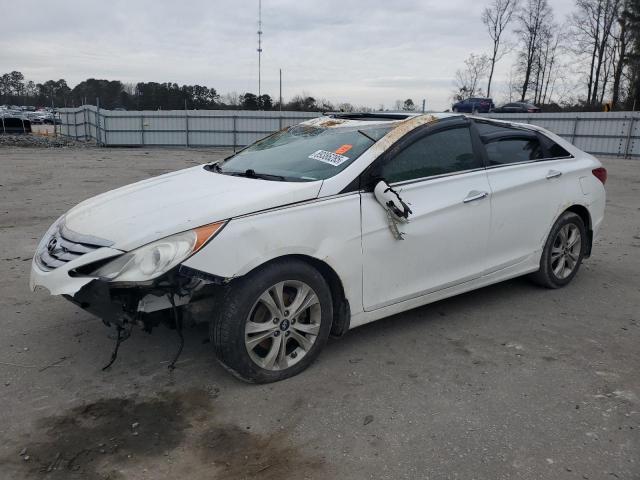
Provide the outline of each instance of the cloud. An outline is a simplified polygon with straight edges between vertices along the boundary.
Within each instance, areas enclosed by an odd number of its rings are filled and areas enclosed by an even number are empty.
[[[412,97],[417,104],[424,97],[431,108],[448,109],[454,74],[469,53],[488,51],[490,44],[479,17],[485,3],[472,0],[397,0],[393,2],[378,0],[324,0],[320,2],[293,0],[263,0],[263,92],[278,96],[278,69],[284,71],[284,96],[289,97],[302,91],[337,102],[347,101],[360,105],[393,105],[396,99]],[[0,41],[0,71],[20,70],[30,79],[40,82],[52,78],[64,78],[73,85],[89,77],[119,79],[125,82],[162,81],[208,85],[222,92],[257,91],[257,0],[185,0],[177,2],[143,0],[137,1],[68,0],[54,3],[11,2],[11,21],[3,23]],[[510,61],[506,58],[498,68],[497,76],[507,76]],[[564,5],[564,0],[554,0],[553,4]]]

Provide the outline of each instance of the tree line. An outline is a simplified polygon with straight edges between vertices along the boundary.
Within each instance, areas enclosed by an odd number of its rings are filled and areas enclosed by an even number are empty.
[[[269,110],[280,110],[280,104],[267,94],[259,95],[249,92],[239,94],[235,92],[221,95],[214,88],[198,85],[179,85],[175,83],[140,82],[135,84],[124,83],[118,80],[88,79],[71,88],[64,79],[36,83],[26,79],[19,70],[3,74],[0,78],[0,104],[33,106],[40,107],[73,107],[86,103],[95,105],[98,98],[101,107],[106,109],[123,108],[130,110],[220,109]],[[334,104],[325,99],[317,99],[307,94],[297,94],[282,105],[282,110],[295,111],[355,111],[356,107],[348,103]],[[358,107],[359,110],[371,110],[366,107]]]
[[[515,53],[506,84],[505,101],[528,101],[554,109],[601,110],[604,105],[616,109],[640,108],[640,0],[575,0],[573,11],[561,24],[557,22],[547,0],[492,0],[480,16],[490,40],[489,53],[471,53],[455,75],[454,99],[458,100],[474,96],[491,96],[494,91],[494,74],[496,65],[509,53]]]

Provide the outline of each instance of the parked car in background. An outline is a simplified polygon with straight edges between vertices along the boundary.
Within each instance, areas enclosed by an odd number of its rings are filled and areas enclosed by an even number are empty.
[[[118,343],[122,332],[140,324],[148,331],[162,322],[181,330],[183,318],[209,323],[212,350],[229,371],[245,381],[264,383],[283,379],[301,372],[318,356],[330,333],[339,337],[349,329],[445,298],[525,274],[547,288],[562,288],[574,278],[583,259],[587,257],[604,216],[606,171],[597,159],[541,127],[453,114],[415,115],[350,113],[321,117],[278,131],[217,164],[200,165],[146,180],[88,199],[62,215],[45,234],[37,248],[31,268],[31,288],[42,286],[118,327]],[[572,293],[587,295],[579,286]]]
[[[530,103],[524,102],[510,102],[512,103],[507,103],[499,107],[494,108],[491,112],[494,113],[538,113],[542,110],[540,108]]]
[[[487,113],[495,107],[492,98],[485,98],[473,97],[458,102],[452,105],[452,111],[458,113]]]

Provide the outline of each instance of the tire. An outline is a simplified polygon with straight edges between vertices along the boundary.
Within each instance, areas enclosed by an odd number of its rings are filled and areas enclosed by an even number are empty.
[[[578,271],[588,246],[588,242],[586,228],[581,217],[573,212],[564,212],[553,226],[548,237],[541,257],[539,270],[531,275],[531,279],[536,283],[547,288],[554,289],[564,287],[574,278]],[[579,234],[579,239],[574,237],[575,233]]]
[[[288,259],[266,265],[234,281],[228,286],[222,299],[222,305],[210,326],[210,334],[217,358],[222,365],[238,378],[250,383],[267,383],[282,380],[298,374],[309,366],[319,354],[329,335],[333,318],[332,299],[329,287],[320,273],[310,265],[300,260]],[[297,312],[295,303],[302,307]]]

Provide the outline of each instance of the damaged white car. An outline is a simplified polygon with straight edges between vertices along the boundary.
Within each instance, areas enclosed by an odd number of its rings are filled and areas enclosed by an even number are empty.
[[[453,114],[409,115],[377,114],[338,114],[322,117],[279,131],[219,163],[193,167],[129,185],[84,201],[59,218],[43,236],[32,263],[31,288],[40,286],[65,297],[118,329],[118,344],[136,324],[148,330],[162,322],[180,331],[186,322],[208,322],[215,355],[226,368],[245,381],[272,382],[297,374],[315,360],[330,334],[340,336],[351,328],[444,298],[528,273],[544,287],[559,288],[571,281],[584,258],[590,256],[593,239],[604,217],[606,171],[597,159],[542,128]]]

